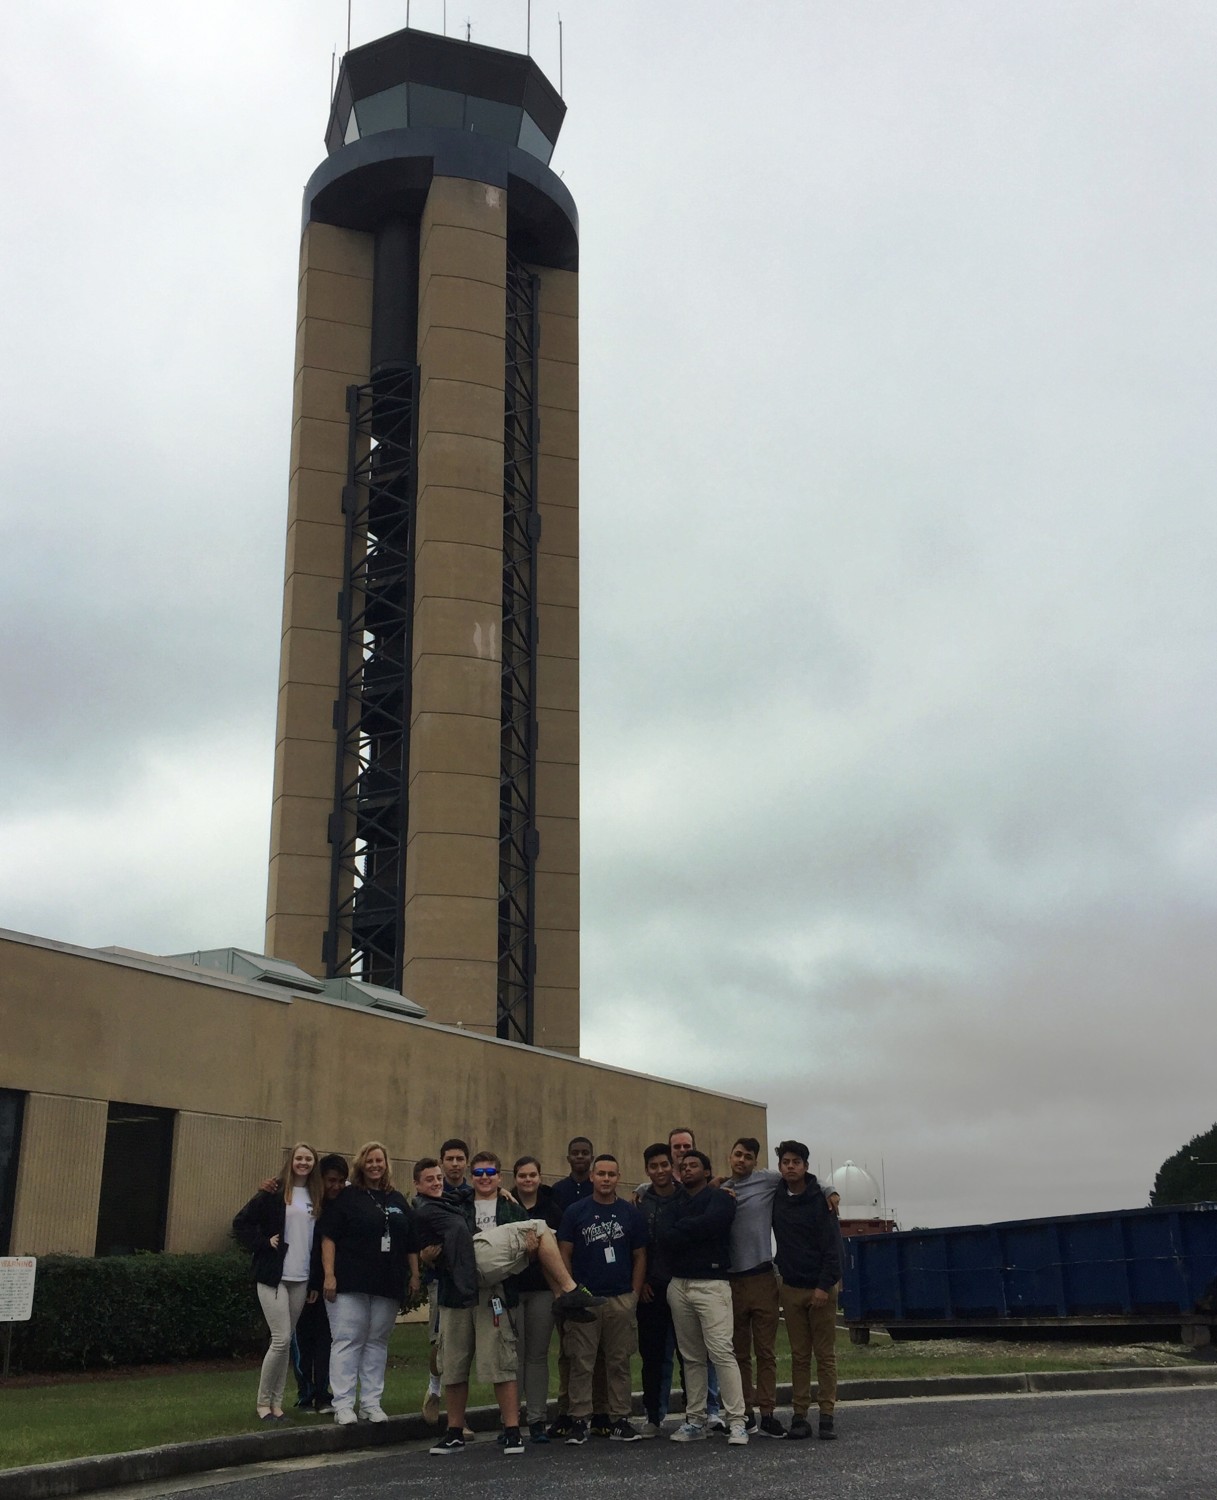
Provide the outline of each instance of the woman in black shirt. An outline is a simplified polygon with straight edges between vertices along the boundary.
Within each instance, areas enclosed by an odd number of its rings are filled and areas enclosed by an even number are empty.
[[[350,1184],[325,1206],[319,1227],[324,1290],[331,1331],[330,1379],[336,1422],[344,1426],[356,1422],[356,1390],[358,1385],[360,1411],[365,1420],[382,1423],[388,1419],[381,1406],[390,1336],[399,1310],[418,1289],[418,1262],[412,1212],[403,1196],[393,1188],[387,1150],[381,1142],[370,1142],[361,1148],[352,1165]]]

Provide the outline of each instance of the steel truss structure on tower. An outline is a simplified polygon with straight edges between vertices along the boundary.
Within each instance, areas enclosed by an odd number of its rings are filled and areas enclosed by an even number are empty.
[[[538,632],[536,586],[540,518],[537,508],[537,469],[539,441],[537,390],[539,329],[538,278],[512,253],[507,253],[506,294],[503,551],[503,592],[497,1036],[531,1045],[534,1036],[535,936],[535,866],[540,844],[535,820],[537,735],[536,666]]]
[[[328,929],[325,935],[323,959],[327,976],[347,975],[400,991],[403,977],[405,884],[416,507],[417,367],[398,366],[378,370],[368,385],[348,387],[349,432],[347,481],[343,491],[346,560],[338,613],[342,622],[338,697],[333,711],[337,745],[333,810],[330,819],[331,868]]]

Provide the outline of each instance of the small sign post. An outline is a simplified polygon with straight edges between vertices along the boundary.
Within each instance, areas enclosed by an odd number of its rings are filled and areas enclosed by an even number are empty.
[[[33,1257],[0,1257],[0,1322],[5,1325],[3,1364],[3,1378],[7,1379],[10,1373],[12,1332],[14,1323],[28,1321],[32,1315],[37,1259]]]

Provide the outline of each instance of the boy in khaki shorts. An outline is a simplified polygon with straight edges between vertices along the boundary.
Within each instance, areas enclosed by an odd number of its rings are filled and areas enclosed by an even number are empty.
[[[524,1269],[533,1257],[539,1261],[560,1307],[569,1316],[584,1316],[602,1301],[576,1285],[563,1263],[552,1232],[542,1219],[526,1219],[518,1205],[499,1195],[500,1163],[493,1153],[483,1152],[473,1158],[474,1199],[464,1206],[444,1199],[442,1170],[434,1159],[424,1158],[414,1167],[416,1224],[421,1246],[438,1245],[442,1256],[439,1298],[439,1362],[447,1412],[447,1428],[430,1452],[444,1455],[462,1451],[469,1376],[476,1355],[479,1378],[493,1385],[503,1419],[506,1454],[523,1453],[516,1381],[516,1341],[504,1282]]]

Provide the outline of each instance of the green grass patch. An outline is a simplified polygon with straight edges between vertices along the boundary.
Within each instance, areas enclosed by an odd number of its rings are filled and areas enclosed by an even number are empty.
[[[0,1469],[258,1430],[254,1408],[258,1379],[257,1366],[241,1365],[231,1368],[110,1374],[100,1378],[83,1375],[0,1385]],[[896,1344],[879,1334],[869,1346],[853,1346],[843,1332],[838,1337],[838,1379],[895,1378],[1099,1368],[1110,1365],[1191,1363],[1193,1358],[1181,1346],[1157,1345],[1134,1346],[983,1343],[959,1340]],[[389,1413],[418,1412],[426,1390],[428,1348],[425,1324],[399,1325],[391,1341],[384,1405]],[[778,1381],[790,1379],[789,1349],[783,1328],[779,1329]],[[493,1398],[489,1387],[472,1386],[470,1405],[489,1404]],[[292,1415],[293,1425],[313,1425],[333,1419]],[[640,1389],[640,1369],[634,1360],[634,1390]],[[556,1369],[551,1369],[551,1393],[557,1389]],[[288,1400],[295,1396],[289,1375]]]

